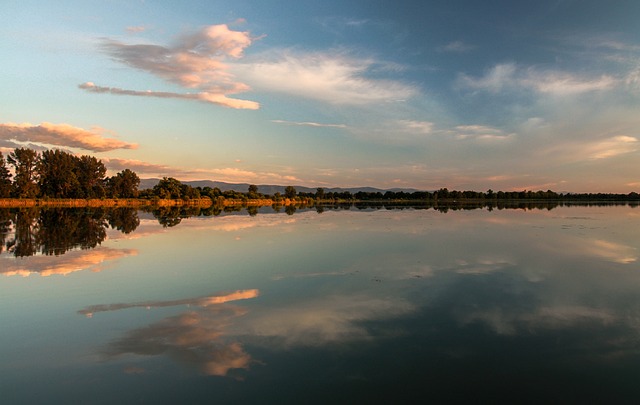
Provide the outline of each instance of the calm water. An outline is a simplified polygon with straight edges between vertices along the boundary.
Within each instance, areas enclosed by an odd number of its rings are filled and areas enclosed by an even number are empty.
[[[449,402],[460,399],[502,402],[635,402],[640,395],[640,208],[620,206],[514,210],[479,210],[439,212],[431,209],[365,209],[283,212],[264,210],[193,217],[184,212],[88,211],[78,210],[0,211],[0,391],[1,403],[338,403]]]

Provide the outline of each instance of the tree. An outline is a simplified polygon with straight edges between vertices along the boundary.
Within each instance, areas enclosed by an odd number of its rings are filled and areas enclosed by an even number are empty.
[[[36,168],[38,175],[38,183],[41,196],[47,197],[62,198],[80,197],[80,189],[78,180],[76,176],[76,157],[69,153],[58,150],[47,150],[42,153],[36,164]]]
[[[295,198],[297,193],[296,189],[292,186],[287,186],[285,189],[285,198],[291,199]]]
[[[325,191],[324,188],[320,187],[318,187],[316,193],[316,198],[320,200],[321,199],[323,199],[325,195]]]
[[[138,189],[140,182],[140,180],[136,173],[128,169],[124,169],[124,170],[107,179],[107,190],[109,195],[114,198],[137,198],[139,193]]]
[[[105,181],[106,167],[101,161],[92,156],[84,155],[79,158],[76,158],[76,177],[78,181],[81,192],[85,198],[100,198],[105,196]],[[139,180],[136,186],[136,190],[139,184]]]
[[[32,149],[24,148],[18,148],[9,154],[7,160],[14,168],[15,173],[12,193],[16,198],[36,198],[39,192],[38,186],[36,182],[37,178],[36,166],[39,158],[38,153]]]
[[[158,197],[162,199],[178,199],[182,197],[183,191],[183,184],[178,180],[174,178],[170,177],[163,177],[153,189],[153,194]]]
[[[12,183],[11,182],[11,174],[9,170],[6,166],[6,163],[4,157],[0,151],[0,198],[5,198],[10,197]]]
[[[248,190],[248,198],[253,199],[255,199],[259,197],[258,192],[258,187],[255,185],[249,185]]]

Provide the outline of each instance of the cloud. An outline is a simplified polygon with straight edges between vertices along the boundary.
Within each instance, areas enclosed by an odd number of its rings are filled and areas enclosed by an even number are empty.
[[[567,72],[548,70],[538,70],[534,68],[523,69],[512,63],[496,64],[481,77],[472,77],[461,73],[457,80],[458,86],[475,90],[482,90],[497,93],[509,89],[515,89],[519,88],[557,96],[567,96],[612,89],[619,84],[619,80],[609,75],[601,75],[597,77],[584,77]]]
[[[426,121],[404,120],[398,120],[397,124],[400,130],[413,133],[424,134],[429,134],[433,132],[434,124],[433,122]]]
[[[325,124],[313,122],[297,122],[281,120],[271,120],[271,122],[281,124],[287,125],[304,126],[316,127],[335,128],[346,128],[348,127],[344,124]]]
[[[143,32],[147,30],[147,27],[145,26],[130,26],[125,28],[128,33],[138,33]]]
[[[544,153],[546,155],[557,155],[562,157],[562,159],[570,161],[591,160],[600,160],[613,158],[618,156],[635,152],[639,150],[640,144],[637,138],[624,135],[620,135],[601,139],[586,141],[585,140],[561,142],[547,149]]]
[[[273,52],[263,61],[235,66],[236,70],[258,89],[280,92],[339,105],[361,105],[403,101],[419,94],[418,88],[396,80],[374,79],[367,76],[372,70],[384,64],[371,59],[350,57],[340,52],[314,53],[295,52],[290,50],[284,50],[277,52]]]
[[[456,53],[462,53],[467,52],[474,49],[475,47],[476,46],[468,45],[461,41],[453,41],[439,48],[440,52],[441,51]]]
[[[585,154],[592,159],[604,159],[609,158],[623,154],[634,152],[638,150],[638,139],[630,136],[615,136],[599,141],[588,143],[585,147]]]
[[[102,160],[109,171],[117,172],[125,169],[129,169],[135,172],[141,177],[173,177],[183,181],[192,180],[212,179],[229,182],[253,182],[257,183],[280,182],[302,182],[302,180],[292,175],[283,174],[268,172],[260,172],[245,170],[235,168],[194,169],[175,167],[157,164],[136,160],[130,160],[114,158],[103,158]]]
[[[170,317],[144,327],[132,330],[124,336],[109,343],[104,353],[107,359],[127,354],[133,354],[145,356],[152,356],[165,355],[180,363],[193,366],[205,375],[225,376],[233,369],[248,369],[252,361],[251,356],[245,352],[241,344],[237,342],[228,342],[224,340],[225,328],[235,318],[244,314],[246,310],[226,305],[198,311],[189,311],[176,316]]]
[[[117,249],[102,247],[91,250],[86,250],[72,251],[68,252],[64,255],[54,257],[39,255],[17,260],[4,261],[0,270],[0,274],[7,276],[13,276],[17,275],[25,277],[35,274],[45,277],[56,275],[67,275],[79,271],[90,269],[95,272],[101,271],[102,262],[116,260],[128,256],[137,255],[137,250],[129,249]]]
[[[18,124],[14,123],[10,123],[0,124],[0,139],[22,143],[26,143],[31,142],[65,147],[78,148],[88,150],[95,152],[103,152],[118,149],[135,149],[138,145],[111,138],[106,138],[102,136],[103,129],[95,128],[91,131],[65,124],[55,124],[44,122],[39,125],[35,125],[27,123]]]
[[[225,61],[242,58],[244,50],[254,41],[249,32],[233,31],[225,24],[207,26],[195,32],[181,36],[170,46],[150,44],[128,44],[110,39],[102,40],[101,50],[117,61],[134,68],[148,72],[169,82],[177,84],[185,88],[201,90],[194,94],[189,93],[185,94],[151,91],[140,91],[96,86],[90,82],[83,84],[80,88],[98,93],[186,99],[193,99],[233,108],[258,109],[260,104],[252,101],[231,99],[228,95],[248,91],[249,87],[245,84],[236,80]]]
[[[457,139],[470,139],[494,141],[502,141],[510,139],[516,135],[513,133],[506,133],[502,130],[497,128],[481,125],[460,125],[462,126],[457,126],[450,131],[454,133]]]
[[[189,306],[194,306],[205,307],[210,305],[221,304],[233,301],[255,298],[259,295],[258,289],[251,289],[249,290],[238,290],[234,292],[220,295],[186,299],[167,301],[151,301],[135,303],[124,303],[96,305],[89,306],[77,312],[88,317],[92,317],[95,312],[108,312],[133,308],[158,308],[184,305]]]
[[[91,82],[87,82],[77,86],[80,88],[89,92],[101,94],[105,93],[117,95],[124,95],[144,97],[167,98],[185,99],[190,100],[195,100],[227,107],[238,109],[250,109],[254,110],[259,109],[259,103],[252,101],[230,98],[222,94],[217,94],[205,92],[195,93],[186,93],[164,92],[153,91],[149,90],[145,91],[127,90],[118,88],[98,86]]]

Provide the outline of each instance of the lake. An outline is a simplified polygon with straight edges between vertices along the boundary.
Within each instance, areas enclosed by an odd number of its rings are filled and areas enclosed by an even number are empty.
[[[59,403],[111,404],[116,403],[405,403],[409,402],[604,403],[635,402],[640,395],[640,207],[596,205],[529,209],[434,210],[429,208],[345,207],[318,209],[254,209],[234,212],[169,209],[153,211],[48,209],[0,211],[0,401],[4,404]]]

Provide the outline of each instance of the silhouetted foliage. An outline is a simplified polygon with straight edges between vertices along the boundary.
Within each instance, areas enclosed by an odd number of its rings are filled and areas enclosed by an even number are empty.
[[[111,177],[106,180],[108,196],[116,198],[138,198],[138,189],[140,182],[140,180],[137,174],[129,169],[124,169],[124,170]]]
[[[36,169],[38,161],[38,155],[36,151],[25,148],[18,148],[9,154],[7,160],[14,168],[14,178],[12,192],[12,196],[19,198],[34,198],[38,196],[39,192],[37,182],[37,174]]]
[[[6,163],[3,155],[0,151],[0,198],[6,198],[10,197],[12,184],[11,179],[12,176],[9,170],[6,166]]]

